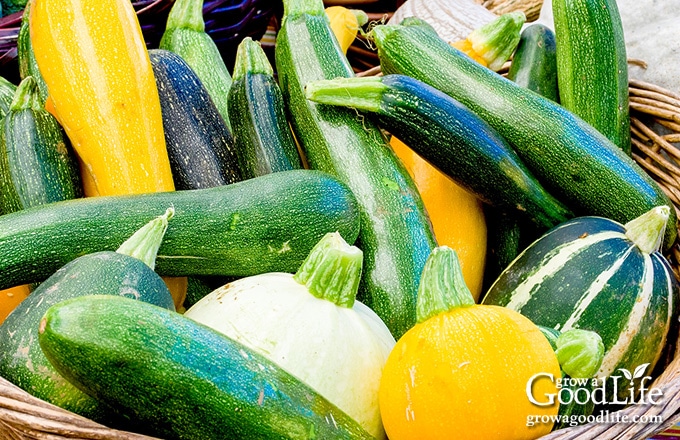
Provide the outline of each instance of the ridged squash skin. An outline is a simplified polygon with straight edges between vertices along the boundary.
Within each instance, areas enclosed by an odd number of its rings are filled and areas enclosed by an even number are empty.
[[[643,253],[636,244],[626,237],[624,225],[599,217],[581,217],[566,222],[550,231],[525,249],[499,277],[483,298],[482,303],[504,306],[520,312],[538,325],[557,329],[563,332],[572,328],[590,330],[600,334],[605,348],[605,356],[597,377],[607,377],[621,367],[631,371],[646,363],[655,364],[661,355],[672,320],[677,318],[678,286],[668,261],[659,252]]]
[[[36,0],[31,4],[30,35],[37,64],[48,88],[50,97],[57,116],[94,183],[99,195],[131,194],[173,190],[174,186],[164,139],[160,104],[153,73],[139,23],[133,5],[127,0],[114,0],[84,4],[78,0]]]

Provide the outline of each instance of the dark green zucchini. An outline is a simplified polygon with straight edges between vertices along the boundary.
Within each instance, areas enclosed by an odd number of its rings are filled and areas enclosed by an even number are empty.
[[[274,271],[295,272],[315,244],[328,232],[339,231],[348,243],[354,243],[359,232],[359,214],[356,200],[349,188],[328,174],[311,170],[291,170],[267,175],[228,185],[205,189],[131,195],[91,197],[54,203],[0,216],[0,289],[22,284],[42,281],[66,263],[83,254],[114,249],[150,218],[162,214],[168,206],[174,207],[176,214],[169,226],[159,252],[155,269],[159,274],[170,276],[205,275],[245,276]]]
[[[228,95],[232,79],[216,44],[210,36],[205,31],[205,24],[203,16],[204,0],[176,0],[173,4],[168,17],[165,29],[159,44],[160,49],[168,50],[179,55],[191,68],[196,74],[206,89],[227,126],[231,128],[228,112]]]
[[[260,43],[247,37],[242,40],[237,49],[232,86],[229,91],[228,107],[239,160],[245,178],[249,178],[273,172],[302,168],[300,157],[287,119],[281,91],[274,77],[273,69]]]
[[[2,120],[7,112],[8,112],[16,91],[17,86],[6,79],[0,75],[0,120]]]
[[[372,30],[384,74],[399,73],[414,77],[442,91],[468,107],[498,131],[513,147],[520,157],[548,191],[569,206],[576,215],[596,215],[625,223],[660,205],[674,206],[658,184],[624,152],[590,125],[558,104],[518,85],[506,78],[476,63],[442,39],[415,26],[379,25]],[[668,250],[677,236],[677,219],[672,207],[663,247]]]
[[[30,39],[30,34],[29,21],[31,4],[33,0],[29,0],[25,6],[17,38],[17,59],[19,67],[19,73],[21,80],[31,75],[36,82],[41,101],[44,105],[48,95],[47,87],[37,65]]]
[[[277,36],[275,57],[278,76],[296,138],[310,167],[331,173],[347,184],[355,195],[361,208],[361,229],[358,246],[364,251],[365,263],[358,299],[374,310],[397,338],[415,324],[417,286],[426,261],[436,242],[428,217],[414,182],[403,165],[390,148],[384,135],[376,125],[349,109],[321,105],[306,99],[304,88],[310,81],[354,76],[353,69],[342,52],[332,31],[321,0],[284,0],[284,18]]]
[[[360,425],[308,386],[255,351],[178,313],[138,301],[112,296],[92,295],[62,302],[50,308],[40,324],[40,344],[47,357],[61,374],[81,388],[140,422],[145,433],[168,439],[207,440],[240,439],[372,439]]]
[[[616,0],[555,0],[552,4],[555,34],[557,41],[556,56],[560,101],[561,105],[580,117],[598,130],[627,154],[631,154],[631,138],[629,108],[628,67],[624,32]]]
[[[79,166],[67,136],[57,121],[43,106],[36,83],[30,75],[22,81],[16,91],[14,99],[0,129],[0,210],[7,213],[42,204],[81,197],[82,191]]]
[[[525,28],[521,33],[519,42],[511,62],[507,77],[519,85],[535,92],[555,102],[559,102],[559,97],[557,77],[556,42],[554,32],[548,27],[540,23],[534,23]]]
[[[545,191],[508,144],[494,129],[463,105],[436,89],[414,78],[397,74],[381,76],[345,78],[310,82],[306,88],[306,97],[316,102],[353,108],[374,114],[379,124],[388,131],[402,140],[427,161],[483,201],[491,205],[518,212],[546,230],[573,217],[567,208]]]
[[[242,173],[240,169],[231,132],[215,106],[209,94],[196,74],[180,56],[170,51],[159,49],[151,49],[149,54],[159,93],[166,144],[176,190],[198,189],[230,184],[242,180]]]
[[[102,423],[108,423],[114,419],[110,408],[76,388],[58,373],[44,355],[38,342],[38,327],[42,317],[49,307],[63,300],[90,294],[117,295],[147,302],[174,311],[173,299],[164,282],[153,270],[157,250],[165,232],[171,211],[160,217],[153,219],[126,241],[117,252],[105,251],[83,255],[66,264],[35,289],[7,318],[0,326],[0,375],[34,396],[68,410]],[[144,260],[134,257],[143,255]]]

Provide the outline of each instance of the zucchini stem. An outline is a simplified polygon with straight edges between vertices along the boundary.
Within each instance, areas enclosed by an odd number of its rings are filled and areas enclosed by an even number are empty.
[[[355,108],[361,110],[372,112],[378,112],[381,107],[382,97],[390,88],[383,83],[381,77],[353,77],[351,78],[338,78],[330,80],[324,80],[312,81],[306,85],[305,90],[307,99],[323,104],[343,106]]]
[[[39,95],[37,83],[32,76],[28,76],[22,80],[16,90],[9,108],[10,111],[17,111],[29,109],[40,111],[44,109]]]
[[[284,12],[284,18],[287,16],[294,16],[306,14],[311,15],[322,15],[328,19],[328,18],[325,12],[325,6],[323,0],[283,0]]]
[[[638,246],[643,253],[649,254],[655,251],[659,251],[663,242],[663,239],[670,214],[670,206],[663,205],[654,208],[642,215],[626,223],[625,227],[626,231],[625,235]]]
[[[169,207],[164,214],[152,220],[138,230],[119,247],[116,252],[140,259],[152,269],[154,269],[158,250],[161,244],[168,226],[168,220],[174,216],[175,211],[173,207]]]
[[[205,24],[203,16],[203,10],[204,0],[176,0],[170,11],[166,25],[166,30],[183,28],[201,32],[205,32]]]
[[[316,297],[330,301],[341,307],[351,308],[355,301],[362,273],[363,253],[360,249],[347,243],[338,232],[326,234],[311,251],[294,276],[296,281],[306,286],[310,293]]]
[[[451,310],[458,307],[465,307],[475,305],[474,297],[465,283],[456,251],[446,246],[439,246],[432,251],[425,264],[418,289],[416,314],[418,324],[434,316]]]
[[[233,80],[236,81],[246,76],[246,74],[262,74],[270,76],[274,76],[273,68],[266,54],[262,48],[259,42],[255,41],[250,37],[245,37],[238,46],[235,61],[233,73]]]

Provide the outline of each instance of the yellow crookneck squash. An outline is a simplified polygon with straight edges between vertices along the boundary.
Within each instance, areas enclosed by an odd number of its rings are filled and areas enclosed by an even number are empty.
[[[438,244],[450,247],[456,251],[459,257],[464,279],[474,297],[477,301],[481,293],[486,259],[487,226],[481,202],[473,195],[458,185],[454,181],[431,165],[397,138],[392,137],[390,143],[395,153],[402,161],[415,182],[430,218]]]
[[[384,367],[379,389],[379,406],[384,427],[390,440],[471,439],[519,440],[537,438],[550,432],[553,423],[539,423],[529,426],[530,417],[554,416],[558,415],[557,390],[554,380],[561,377],[560,366],[551,345],[540,329],[527,318],[508,308],[476,304],[464,283],[455,251],[441,245],[433,250],[425,266],[418,291],[417,324],[401,337],[391,352]],[[531,389],[531,398],[544,406],[532,404],[527,391],[528,383]],[[543,375],[552,375],[552,380]]]
[[[129,0],[110,0],[101,2],[83,2],[79,0],[34,0],[30,12],[30,36],[37,63],[48,88],[51,108],[62,125],[89,176],[93,181],[98,195],[114,195],[175,190],[165,143],[160,103],[153,73],[142,32],[134,9]]]

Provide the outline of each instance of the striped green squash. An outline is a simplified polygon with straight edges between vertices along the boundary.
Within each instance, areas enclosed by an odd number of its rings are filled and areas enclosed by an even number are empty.
[[[594,331],[600,335],[605,348],[604,360],[596,376],[604,379],[622,367],[632,372],[637,366],[649,363],[653,366],[660,358],[672,320],[676,313],[678,286],[668,262],[658,250],[669,215],[668,207],[656,207],[625,225],[600,217],[579,217],[558,225],[526,248],[501,274],[488,290],[482,302],[511,308],[526,316],[539,325],[563,331],[576,328]]]

